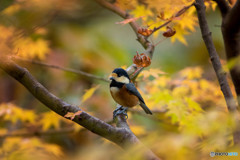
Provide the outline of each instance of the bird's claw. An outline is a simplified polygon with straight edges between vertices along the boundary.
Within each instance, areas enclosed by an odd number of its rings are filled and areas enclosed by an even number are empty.
[[[115,111],[114,109],[113,115],[113,119],[115,119],[118,115],[123,114],[126,118],[127,119],[128,119],[127,110],[128,109],[122,106],[118,107]]]

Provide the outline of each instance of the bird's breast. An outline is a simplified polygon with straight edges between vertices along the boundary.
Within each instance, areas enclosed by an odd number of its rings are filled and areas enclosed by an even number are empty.
[[[127,107],[131,107],[135,106],[139,104],[139,100],[138,99],[135,95],[131,94],[126,90],[125,86],[121,88],[115,87],[110,87],[110,91],[113,98],[117,103],[123,106]]]

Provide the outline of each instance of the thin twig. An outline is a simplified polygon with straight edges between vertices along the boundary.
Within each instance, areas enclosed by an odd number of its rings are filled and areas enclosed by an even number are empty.
[[[52,68],[64,71],[69,72],[80,75],[90,78],[96,79],[99,80],[106,82],[108,82],[110,81],[102,77],[91,74],[78,70],[70,68],[61,67],[56,65],[49,64],[42,62],[34,60],[25,59],[20,57],[15,57],[17,56],[13,57],[13,59],[20,61],[27,62],[32,64],[39,65],[45,67]]]
[[[167,21],[163,24],[158,27],[155,27],[153,30],[153,31],[148,37],[152,35],[152,34],[165,26],[166,26],[170,23],[171,23],[173,19],[180,16],[184,13],[191,7],[195,4],[193,3],[189,5],[184,7],[176,13]]]

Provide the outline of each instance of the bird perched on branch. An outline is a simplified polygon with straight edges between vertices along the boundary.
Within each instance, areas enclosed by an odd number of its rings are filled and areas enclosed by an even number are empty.
[[[137,106],[135,105],[140,105],[144,111],[148,114],[152,114],[152,113],[148,107],[146,105],[141,95],[136,88],[134,84],[130,82],[130,79],[127,73],[124,69],[120,68],[115,68],[117,69],[114,69],[110,78],[111,81],[110,86],[110,91],[113,98],[119,105],[122,105],[116,109],[113,113],[113,115],[114,119],[117,115],[122,114],[127,115],[126,112],[127,108]]]

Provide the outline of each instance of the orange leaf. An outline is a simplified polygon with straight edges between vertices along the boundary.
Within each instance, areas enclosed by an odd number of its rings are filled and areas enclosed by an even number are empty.
[[[116,24],[120,24],[124,25],[131,22],[135,21],[140,18],[143,18],[145,16],[139,16],[141,17],[131,18],[125,19],[125,20],[120,22],[116,22]]]
[[[76,117],[74,116],[78,116],[83,112],[80,110],[74,113],[72,112],[69,112],[65,115],[63,116],[66,118],[70,118],[72,120]]]

